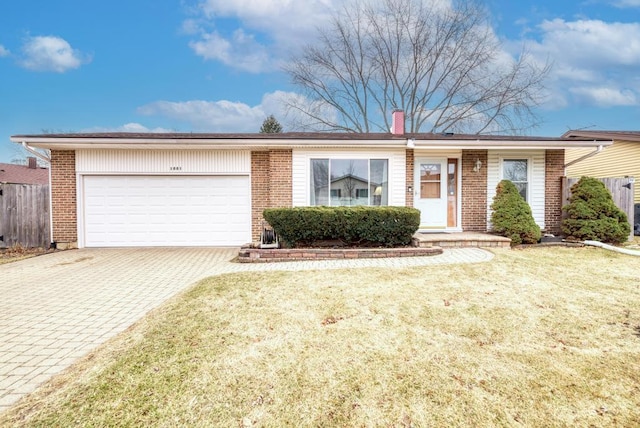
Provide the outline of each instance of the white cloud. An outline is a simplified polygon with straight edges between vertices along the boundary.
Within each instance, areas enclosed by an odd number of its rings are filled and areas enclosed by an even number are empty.
[[[556,58],[562,57],[565,61],[585,66],[596,66],[604,62],[617,65],[634,65],[640,63],[640,23],[609,23],[598,20],[581,20],[570,22],[559,19],[551,21],[545,21],[539,26],[544,34],[543,46],[554,54]]]
[[[264,115],[259,106],[253,107],[243,103],[223,100],[216,101],[192,100],[183,102],[157,101],[143,106],[138,109],[138,113],[150,116],[161,116],[187,123],[196,131],[203,132],[252,132],[257,130],[255,124],[261,122],[260,118]]]
[[[272,68],[271,60],[267,51],[266,47],[256,42],[254,36],[245,33],[241,28],[235,31],[230,39],[226,39],[216,33],[203,33],[200,40],[191,42],[189,45],[194,51],[198,55],[208,60],[217,60],[226,65],[245,71],[256,73]]]
[[[336,0],[311,0],[303,1],[281,0],[205,0],[200,3],[200,7],[205,17],[212,19],[219,17],[226,18],[237,18],[248,28],[272,34],[276,40],[283,41],[293,39],[301,34],[309,34],[313,32],[316,26],[328,19],[330,12],[344,2]]]
[[[155,128],[149,128],[141,124],[137,123],[128,123],[121,126],[113,128],[111,127],[94,127],[81,130],[80,132],[85,133],[112,132],[121,132],[144,133],[168,133],[175,132],[175,130],[164,128],[159,127]]]
[[[182,22],[181,30],[183,34],[192,35],[196,35],[200,33],[201,31],[200,25],[196,19],[187,19]]]
[[[587,104],[599,105],[604,107],[623,106],[633,106],[638,105],[638,95],[632,91],[613,87],[575,87],[570,89],[570,92]]]
[[[79,68],[82,64],[90,62],[91,58],[72,48],[70,44],[65,40],[59,37],[53,36],[35,36],[27,39],[22,48],[23,59],[20,62],[23,67],[33,71],[49,71],[61,73],[65,72],[69,70]]]
[[[640,7],[640,0],[619,0],[613,2],[613,5],[620,8],[629,8]]]
[[[2,45],[0,45],[0,57],[4,57],[9,55],[10,53],[11,52]]]
[[[284,105],[281,101],[292,94],[285,92],[278,91],[264,95],[260,104],[252,106],[245,103],[222,100],[215,101],[193,100],[180,102],[164,101],[157,101],[138,108],[138,113],[149,116],[161,116],[187,123],[193,131],[202,132],[257,132],[267,116],[272,114],[284,125],[285,110]]]
[[[545,105],[549,108],[563,107],[569,104],[602,106],[627,106],[640,104],[640,83],[637,79],[637,71],[640,67],[640,23],[605,22],[600,20],[585,20],[567,21],[559,19],[544,21],[538,26],[539,40],[527,42],[529,50],[541,63],[550,60],[553,64],[550,80],[549,102]]]
[[[215,60],[229,66],[253,73],[276,70],[287,55],[311,40],[317,27],[328,21],[331,11],[335,9],[335,4],[341,4],[336,0],[312,0],[302,1],[280,0],[239,0],[235,1],[213,0],[204,0],[199,3],[197,18],[185,20],[182,27],[184,33],[198,36],[188,44],[195,53],[207,60]],[[229,30],[222,28],[231,23],[236,27]],[[215,30],[207,29],[213,25]]]

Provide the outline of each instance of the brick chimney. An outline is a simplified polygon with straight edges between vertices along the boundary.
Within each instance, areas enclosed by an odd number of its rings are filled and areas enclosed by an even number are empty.
[[[404,114],[403,110],[397,109],[392,112],[392,122],[391,133],[394,135],[404,135],[405,131],[405,121]]]
[[[37,161],[35,157],[29,157],[27,158],[28,162],[28,168],[31,169],[36,169],[37,167]]]

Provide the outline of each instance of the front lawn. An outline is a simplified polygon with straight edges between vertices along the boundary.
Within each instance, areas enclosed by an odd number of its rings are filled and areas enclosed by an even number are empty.
[[[227,275],[208,279],[175,299],[0,416],[1,426],[309,426],[426,426],[639,426],[640,416],[640,259],[595,248],[537,248],[525,250],[498,251],[495,259],[488,263],[403,269],[376,269]]]

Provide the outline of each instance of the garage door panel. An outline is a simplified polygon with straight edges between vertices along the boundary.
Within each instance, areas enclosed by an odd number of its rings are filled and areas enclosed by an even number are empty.
[[[84,233],[86,246],[201,246],[240,245],[250,240],[250,185],[248,176],[170,176],[84,176]]]

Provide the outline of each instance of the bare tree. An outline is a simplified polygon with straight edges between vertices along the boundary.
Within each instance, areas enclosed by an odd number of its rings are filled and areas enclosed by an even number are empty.
[[[298,86],[306,97],[290,100],[288,108],[305,118],[306,129],[361,132],[388,131],[390,126],[390,112],[396,108],[404,109],[407,119],[406,132],[519,133],[537,124],[533,108],[538,104],[549,65],[537,65],[523,50],[517,59],[505,54],[492,28],[487,10],[475,0],[357,0],[344,7],[342,13],[335,15],[327,28],[319,29],[317,43],[309,46],[285,68],[294,84]]]
[[[343,186],[346,191],[346,197],[351,201],[355,196],[354,194],[360,177],[357,177],[356,173],[355,162],[352,160],[350,160],[348,165],[342,173],[343,181]]]

